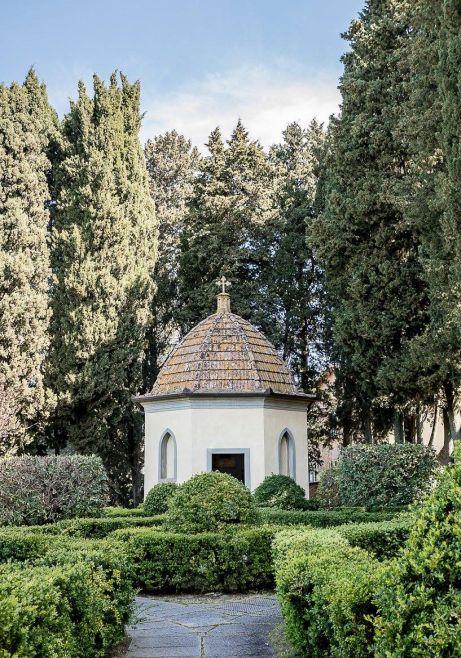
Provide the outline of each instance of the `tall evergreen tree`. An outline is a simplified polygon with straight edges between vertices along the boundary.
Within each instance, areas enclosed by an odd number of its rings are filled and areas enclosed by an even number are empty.
[[[316,215],[315,202],[319,159],[324,138],[323,127],[314,120],[308,129],[304,129],[297,123],[290,124],[283,133],[283,142],[271,148],[269,156],[275,171],[275,186],[274,201],[277,215],[275,222],[270,224],[271,263],[262,273],[262,286],[275,311],[273,316],[268,317],[266,304],[262,310],[269,337],[276,346],[280,348],[284,359],[288,361],[302,389],[306,391],[312,389],[321,369],[323,347],[321,343],[323,294],[322,273],[314,257],[311,245],[306,241],[306,230]]]
[[[178,275],[180,255],[180,242],[183,231],[187,206],[192,193],[194,179],[200,160],[200,155],[196,147],[192,146],[191,142],[174,130],[147,141],[144,151],[149,177],[151,194],[154,201],[156,216],[159,228],[158,253],[154,272],[155,290],[153,305],[152,319],[148,334],[148,343],[145,363],[144,390],[151,390],[161,365],[179,329],[175,321],[178,302]]]
[[[270,256],[267,246],[267,225],[275,219],[272,193],[274,176],[266,154],[258,142],[250,140],[247,132],[239,120],[226,146],[223,141],[219,129],[213,130],[207,145],[210,155],[203,159],[194,183],[194,191],[181,243],[180,280],[180,306],[177,319],[184,333],[214,309],[216,291],[215,280],[224,273],[233,284],[232,303],[235,311],[259,324],[264,312],[260,297],[260,279],[262,270],[270,264]]]
[[[50,166],[47,155],[48,141],[53,130],[54,116],[49,106],[45,87],[40,84],[35,73],[31,69],[23,85],[14,83],[9,87],[0,84],[0,395],[2,399],[0,406],[0,455],[23,452],[41,429],[47,413],[48,403],[43,376],[43,362],[48,344],[47,332],[50,316],[48,292],[50,273],[49,252],[47,242],[49,215],[46,205],[49,198],[47,176]]]
[[[56,198],[52,235],[53,299],[52,341],[48,377],[58,397],[53,439],[57,445],[67,441],[80,452],[96,452],[102,456],[111,476],[114,497],[126,502],[132,489],[135,502],[139,494],[141,446],[140,416],[129,397],[142,387],[142,367],[153,292],[151,279],[156,255],[156,228],[153,203],[149,191],[147,174],[138,135],[140,126],[139,83],[131,84],[121,75],[121,85],[113,73],[108,87],[95,75],[93,98],[88,95],[83,83],[79,83],[79,95],[64,120],[62,144],[55,165],[54,179]]]
[[[332,314],[336,359],[347,387],[350,411],[358,406],[362,438],[371,442],[378,431],[387,431],[392,411],[404,410],[413,403],[418,388],[415,379],[401,376],[401,362],[408,363],[412,340],[423,332],[428,320],[426,287],[418,254],[418,235],[411,223],[407,221],[398,201],[398,194],[406,174],[409,158],[409,147],[405,136],[400,132],[399,112],[408,92],[406,70],[399,61],[403,41],[412,37],[406,15],[397,11],[397,3],[387,0],[368,0],[359,20],[353,22],[345,38],[350,42],[351,50],[344,58],[344,72],[340,86],[343,101],[340,118],[332,121],[325,187],[325,208],[313,231],[316,251],[325,269]]]

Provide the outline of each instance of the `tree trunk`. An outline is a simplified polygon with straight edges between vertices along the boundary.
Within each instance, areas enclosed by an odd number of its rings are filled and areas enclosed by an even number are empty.
[[[396,444],[403,444],[404,440],[403,415],[401,411],[395,410],[394,413],[394,418],[393,422],[394,426],[394,439]]]
[[[438,416],[439,407],[438,406],[438,397],[435,402],[434,415],[433,422],[431,430],[431,434],[429,440],[429,444],[428,442],[429,447],[432,447],[434,442],[436,426],[437,426]]]
[[[453,385],[451,381],[447,381],[444,386],[444,389],[446,401],[446,408],[448,423],[451,439],[452,441],[456,441],[459,437],[459,431],[456,424],[455,413],[455,394]]]
[[[444,440],[444,444],[438,455],[438,459],[441,464],[444,465],[448,464],[450,455],[451,432],[450,427],[449,415],[446,406],[443,409],[443,418]]]

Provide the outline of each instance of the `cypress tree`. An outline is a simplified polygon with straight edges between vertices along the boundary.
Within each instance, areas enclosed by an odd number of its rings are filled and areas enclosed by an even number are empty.
[[[251,141],[246,130],[239,121],[228,142],[224,144],[219,129],[213,131],[207,144],[209,155],[201,163],[194,184],[193,196],[181,242],[180,277],[180,307],[178,313],[178,323],[184,333],[207,315],[215,310],[216,280],[223,274],[233,283],[232,302],[234,311],[260,325],[260,319],[267,309],[261,304],[260,289],[261,272],[269,263],[270,256],[267,246],[267,225],[275,219],[272,194],[273,182],[273,172],[264,150],[257,141]]]
[[[149,329],[145,363],[144,390],[151,390],[161,365],[179,329],[175,321],[178,307],[178,274],[180,255],[180,242],[183,232],[188,203],[192,194],[194,177],[200,160],[199,151],[186,138],[173,130],[147,141],[144,151],[149,178],[151,194],[155,205],[156,216],[159,228],[158,253],[154,272],[155,292],[152,308],[152,319]]]
[[[40,84],[35,73],[30,70],[23,85],[14,83],[9,87],[0,84],[0,398],[0,455],[23,452],[40,432],[46,417],[50,401],[44,385],[43,363],[48,343],[47,331],[50,317],[48,292],[50,273],[49,252],[47,241],[49,213],[46,207],[49,196],[47,177],[50,165],[47,155],[48,143],[54,127],[54,116],[49,106],[45,86]]]
[[[94,452],[102,456],[110,474],[114,498],[126,502],[131,494],[135,502],[139,497],[141,448],[141,414],[136,411],[130,397],[142,387],[142,367],[152,299],[152,276],[156,251],[156,226],[144,160],[138,137],[140,125],[139,98],[139,83],[131,84],[122,75],[120,85],[114,73],[108,87],[95,75],[93,97],[89,96],[83,83],[79,83],[79,95],[63,122],[63,138],[55,164],[56,209],[53,215],[53,318],[51,326],[52,339],[48,378],[55,389],[58,401],[52,439],[57,445],[67,442],[80,452]]]
[[[312,248],[306,239],[306,232],[316,215],[315,201],[320,154],[324,140],[323,127],[314,120],[307,130],[296,123],[290,124],[283,133],[283,142],[271,148],[269,156],[276,173],[274,200],[276,211],[276,221],[268,227],[272,231],[270,251],[272,255],[270,265],[262,273],[262,286],[274,311],[271,316],[267,313],[268,307],[264,305],[264,322],[268,336],[281,351],[284,359],[288,361],[302,389],[306,391],[312,388],[318,377],[323,349],[321,337],[323,296],[322,273],[315,259]]]
[[[374,440],[377,432],[387,433],[394,412],[413,404],[418,385],[414,378],[402,376],[401,363],[410,361],[410,346],[427,325],[427,291],[418,254],[418,233],[402,211],[399,198],[410,158],[407,140],[400,130],[399,112],[408,92],[407,82],[408,70],[400,62],[402,43],[411,37],[406,15],[398,11],[398,4],[387,0],[369,0],[358,21],[353,22],[345,38],[350,42],[351,50],[344,58],[344,72],[340,86],[343,101],[340,117],[332,121],[325,183],[325,208],[312,233],[318,255],[324,267],[332,312],[333,337],[343,381],[347,383],[347,397],[359,411],[361,436],[368,441]]]

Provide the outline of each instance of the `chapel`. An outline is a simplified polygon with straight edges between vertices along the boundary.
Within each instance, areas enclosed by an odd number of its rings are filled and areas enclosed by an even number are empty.
[[[235,476],[252,490],[272,473],[289,475],[308,491],[308,468],[306,411],[316,398],[298,391],[286,364],[263,334],[241,317],[231,312],[230,296],[226,290],[228,283],[223,276],[219,283],[223,289],[217,296],[217,310],[191,330],[166,360],[150,393],[133,398],[144,408],[145,418],[145,495],[158,482],[182,482],[201,472],[216,470]]]

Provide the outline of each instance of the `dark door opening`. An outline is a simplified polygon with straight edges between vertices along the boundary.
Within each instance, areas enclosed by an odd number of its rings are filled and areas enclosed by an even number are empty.
[[[242,453],[231,454],[215,453],[212,456],[212,470],[228,474],[245,483],[245,455]]]

